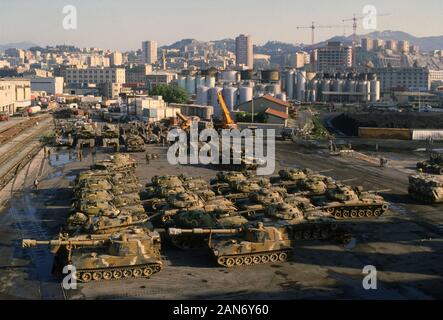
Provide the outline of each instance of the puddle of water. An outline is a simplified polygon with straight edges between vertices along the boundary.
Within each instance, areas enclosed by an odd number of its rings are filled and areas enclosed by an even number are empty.
[[[356,238],[352,238],[345,246],[345,249],[348,250],[352,250],[356,247],[357,243],[358,243]]]

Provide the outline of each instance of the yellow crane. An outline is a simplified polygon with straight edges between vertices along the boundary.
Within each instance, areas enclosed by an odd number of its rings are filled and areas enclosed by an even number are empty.
[[[192,121],[184,115],[182,113],[178,112],[176,114],[178,118],[180,118],[182,120],[181,129],[185,131],[189,129],[192,123]]]
[[[237,129],[237,125],[233,120],[229,111],[227,107],[223,97],[222,92],[218,92],[218,100],[221,106],[224,117],[223,124],[223,129]]]

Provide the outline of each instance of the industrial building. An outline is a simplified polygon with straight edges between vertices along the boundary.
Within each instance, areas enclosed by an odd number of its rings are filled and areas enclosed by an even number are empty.
[[[381,68],[374,70],[380,80],[381,84],[381,92],[386,93],[390,92],[394,89],[405,91],[429,91],[431,87],[431,81],[430,72],[428,68],[416,67],[408,68]]]
[[[32,78],[30,79],[31,89],[33,91],[43,91],[50,95],[62,94],[63,93],[64,85],[64,78],[62,77],[40,77],[36,78]]]
[[[115,83],[126,83],[125,72],[124,68],[109,67],[111,68],[97,67],[89,67],[87,68],[67,68],[65,71],[65,79],[66,83],[81,84],[87,84],[94,83],[92,84]]]
[[[31,106],[31,87],[30,80],[19,78],[5,78],[0,80],[0,112],[5,112],[11,115],[21,109]]]
[[[135,100],[135,112],[138,118],[144,121],[149,123],[156,122],[162,120],[166,118],[176,117],[176,113],[181,111],[180,107],[168,106],[161,96],[155,96],[149,97],[137,97]]]
[[[277,98],[271,96],[265,95],[266,96],[259,97],[247,102],[238,105],[237,111],[258,114],[266,114],[269,116],[268,121],[270,120],[270,123],[278,123],[285,124],[289,117],[289,111],[290,103]]]

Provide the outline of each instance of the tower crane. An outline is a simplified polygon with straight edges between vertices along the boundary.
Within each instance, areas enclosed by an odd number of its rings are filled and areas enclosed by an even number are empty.
[[[355,13],[352,18],[347,19],[343,19],[342,22],[347,22],[352,21],[353,23],[353,66],[357,65],[356,64],[356,51],[357,39],[357,35],[358,21],[362,20],[366,18],[366,16],[361,16],[357,17]],[[375,17],[379,17],[388,16],[391,14],[387,13],[385,14],[379,14],[375,15]]]
[[[330,29],[339,28],[343,28],[343,25],[328,25],[324,26],[316,25],[313,21],[311,26],[298,26],[295,28],[300,29],[311,29],[311,41],[313,46],[315,43],[315,30],[318,29]]]

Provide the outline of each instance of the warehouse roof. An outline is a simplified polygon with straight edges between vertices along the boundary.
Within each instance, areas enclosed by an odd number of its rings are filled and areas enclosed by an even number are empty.
[[[277,98],[273,97],[269,95],[264,95],[266,96],[261,97],[269,101],[286,107],[290,107],[290,104],[287,102]]]

